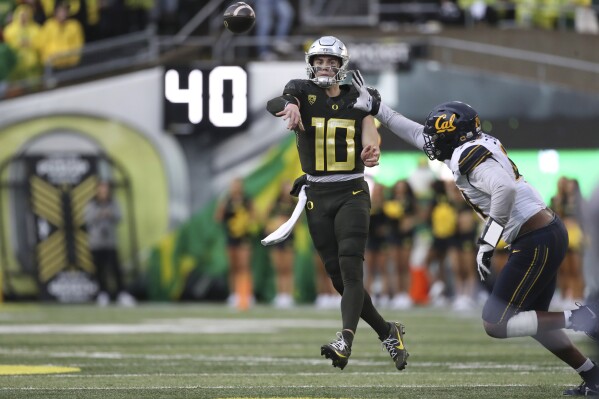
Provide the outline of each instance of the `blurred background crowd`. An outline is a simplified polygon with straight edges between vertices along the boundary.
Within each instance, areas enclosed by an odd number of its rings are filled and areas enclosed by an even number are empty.
[[[12,96],[20,94],[24,88],[44,86],[41,80],[44,69],[66,69],[79,65],[82,56],[94,57],[94,51],[86,55],[85,47],[95,42],[146,30],[156,35],[173,35],[185,28],[203,10],[215,2],[183,0],[1,0],[0,5],[0,64],[0,96]],[[599,2],[591,0],[446,0],[426,2],[380,0],[376,2],[380,13],[379,23],[383,30],[392,30],[403,24],[412,24],[424,31],[438,31],[441,25],[461,27],[482,24],[504,28],[518,28],[574,31],[587,34],[598,34],[597,9]],[[305,1],[295,0],[284,1],[256,0],[248,2],[255,6],[259,15],[255,34],[258,38],[257,54],[260,59],[270,60],[289,55],[295,49],[287,36],[302,31],[302,22],[298,16]],[[196,29],[196,33],[214,33],[214,24],[206,23]],[[357,6],[345,5],[345,10]]]
[[[477,241],[484,223],[474,213],[451,180],[441,180],[431,171],[424,157],[421,162],[422,167],[406,178],[387,186],[369,179],[372,203],[370,228],[365,259],[365,285],[378,307],[400,310],[418,306],[449,307],[456,311],[468,311],[484,304],[494,283],[494,279],[508,259],[509,249],[502,240],[492,260],[493,275],[482,283],[476,271]],[[259,241],[287,220],[295,205],[295,200],[289,193],[290,185],[287,181],[282,185],[280,193],[264,214],[257,212],[249,196],[244,192],[242,179],[235,179],[215,215],[218,222],[223,224],[228,238],[229,264],[229,287],[237,287],[240,276],[248,286],[243,290],[250,297],[242,308],[257,302],[251,288],[252,248],[256,248]],[[576,179],[560,176],[548,206],[565,221],[570,239],[567,256],[560,268],[557,291],[552,303],[554,309],[573,309],[576,302],[583,302],[586,296],[584,270],[591,274],[596,274],[597,257],[588,257],[583,265],[585,248],[593,245],[586,231],[592,230],[597,219],[588,219],[592,206],[583,197]],[[294,234],[289,239],[269,249],[276,282],[272,305],[279,308],[287,308],[294,305]],[[341,298],[326,281],[323,266],[314,253],[314,274],[323,280],[316,280],[315,305],[320,308],[337,307]],[[239,305],[239,293],[231,290],[227,302],[232,306]]]
[[[360,68],[389,104],[418,121],[433,104],[457,98],[470,102],[481,114],[484,130],[499,137],[511,150],[523,174],[541,190],[548,206],[564,219],[570,235],[569,253],[561,268],[554,308],[568,308],[599,292],[597,229],[599,166],[599,100],[599,0],[510,0],[371,1],[249,0],[257,15],[256,26],[245,35],[233,35],[222,27],[222,11],[232,2],[219,0],[0,0],[0,251],[3,295],[8,300],[37,299],[108,304],[113,300],[130,307],[140,300],[215,300],[244,309],[259,301],[283,308],[297,305],[338,306],[340,296],[335,293],[311,244],[304,221],[300,222],[290,239],[272,248],[263,248],[258,242],[286,219],[295,205],[288,186],[300,173],[292,135],[264,110],[266,100],[279,94],[287,80],[304,77],[304,46],[323,34],[336,35],[348,45],[353,68]],[[399,310],[415,306],[445,306],[465,311],[483,303],[494,279],[481,283],[475,271],[476,240],[481,225],[441,167],[401,144],[381,127],[383,157],[379,168],[368,172],[372,201],[370,234],[364,266],[366,287],[380,306]],[[113,227],[96,229],[84,210],[95,199],[97,186],[108,187],[118,205],[100,225]],[[492,258],[496,269],[505,263],[505,248]]]

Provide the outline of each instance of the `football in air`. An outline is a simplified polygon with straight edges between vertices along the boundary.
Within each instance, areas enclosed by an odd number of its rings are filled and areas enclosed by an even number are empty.
[[[237,2],[230,5],[226,10],[224,14],[224,26],[230,31],[236,34],[244,33],[250,30],[253,26],[255,22],[255,14],[253,9],[247,4],[243,2]]]

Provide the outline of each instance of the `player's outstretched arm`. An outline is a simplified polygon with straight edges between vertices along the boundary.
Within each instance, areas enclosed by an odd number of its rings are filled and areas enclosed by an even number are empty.
[[[273,115],[279,117],[283,117],[283,120],[288,120],[287,129],[294,130],[304,131],[304,127],[301,119],[301,115],[299,109],[300,102],[297,98],[289,94],[286,94],[269,100],[266,109]]]
[[[425,143],[422,134],[423,127],[422,125],[407,118],[401,114],[393,110],[383,103],[379,93],[374,89],[366,87],[363,79],[359,71],[356,70],[352,72],[352,83],[359,93],[358,97],[349,107],[360,109],[373,115],[385,126],[400,138],[419,149],[422,149]]]

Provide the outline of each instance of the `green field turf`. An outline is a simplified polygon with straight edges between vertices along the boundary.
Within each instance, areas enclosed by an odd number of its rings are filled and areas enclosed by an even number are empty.
[[[405,343],[411,355],[405,372],[396,371],[388,354],[382,350],[374,332],[361,321],[349,365],[342,371],[331,366],[329,361],[320,356],[319,346],[333,339],[340,326],[339,311],[301,307],[288,310],[276,310],[260,305],[247,312],[239,312],[220,305],[190,304],[141,305],[135,308],[97,308],[91,305],[72,305],[0,304],[0,373],[10,373],[15,365],[77,367],[79,372],[32,375],[0,375],[0,398],[273,398],[561,398],[563,387],[579,384],[579,377],[530,338],[495,340],[486,336],[480,323],[479,310],[469,314],[459,314],[446,309],[419,308],[405,312],[383,311],[385,317],[406,324]],[[571,337],[587,352],[594,348],[585,336],[577,334]]]

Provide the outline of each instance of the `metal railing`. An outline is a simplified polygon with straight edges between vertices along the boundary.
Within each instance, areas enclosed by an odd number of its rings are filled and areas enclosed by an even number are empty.
[[[55,55],[45,64],[43,78],[43,86],[48,89],[70,81],[84,79],[157,60],[159,56],[158,42],[152,28],[147,30],[110,39],[87,44],[79,51],[66,52]],[[65,61],[74,56],[80,56],[80,61],[76,66],[66,69],[53,66],[60,65]]]

